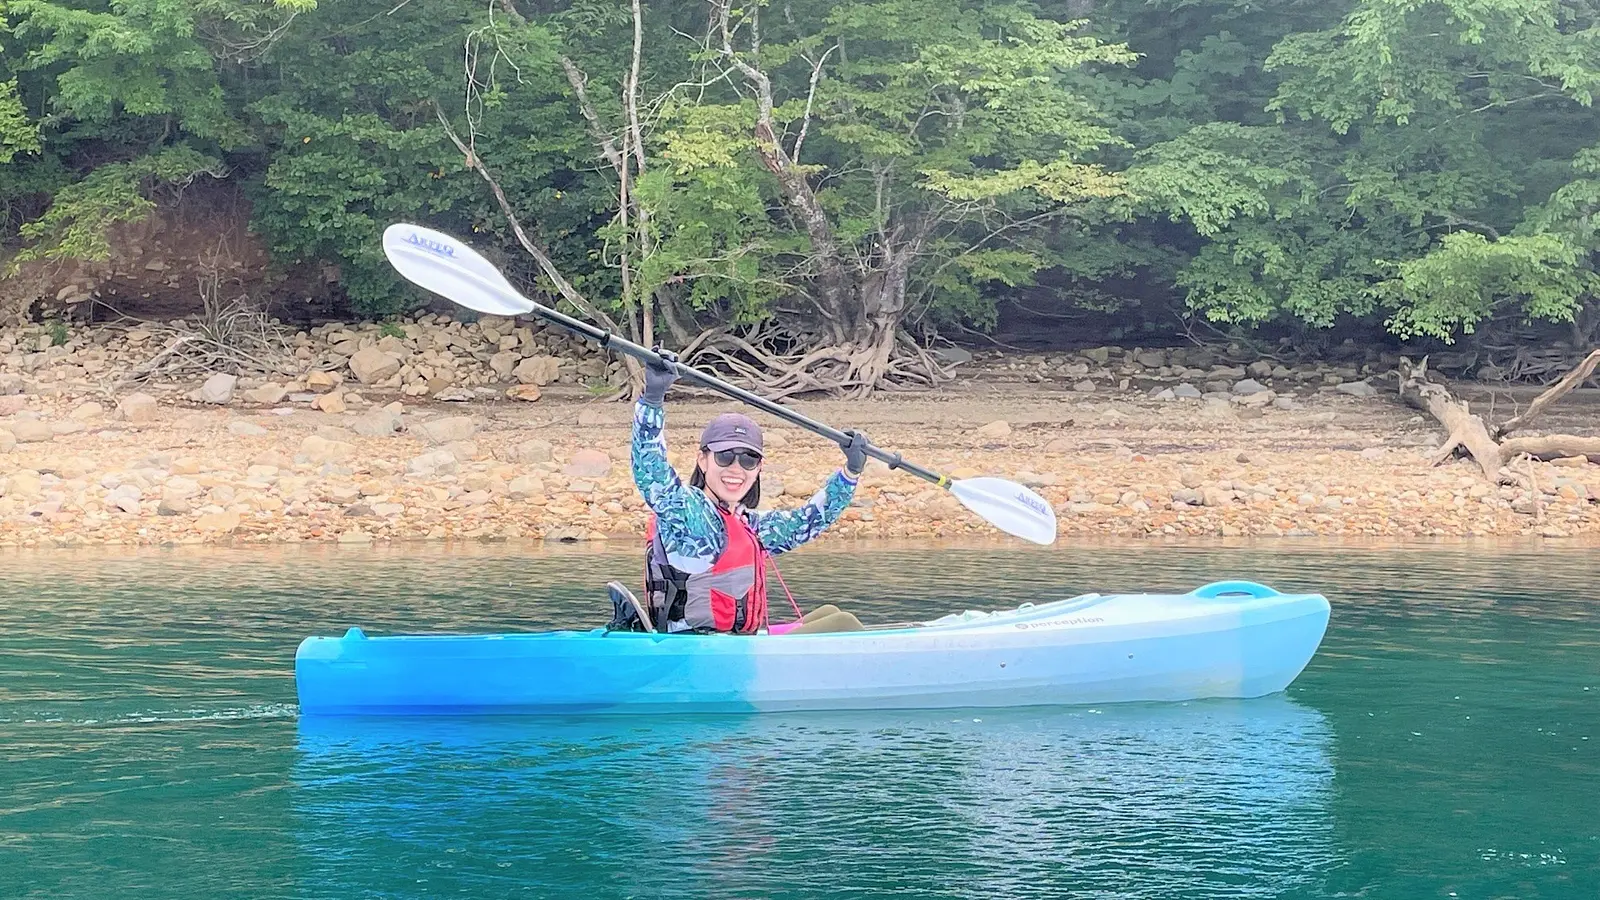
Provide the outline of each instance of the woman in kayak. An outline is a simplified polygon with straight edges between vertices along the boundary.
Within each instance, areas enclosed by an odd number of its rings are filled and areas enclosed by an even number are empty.
[[[632,436],[632,469],[637,487],[652,511],[646,583],[647,600],[636,613],[649,616],[652,630],[754,634],[768,626],[765,572],[767,557],[787,552],[817,537],[839,517],[851,501],[866,460],[867,438],[854,430],[844,445],[845,463],[807,503],[795,509],[758,512],[764,456],[762,432],[754,421],[735,412],[718,415],[703,430],[694,472],[687,487],[668,463],[664,434],[664,396],[678,376],[674,368],[646,366],[644,391],[636,405]],[[862,625],[854,615],[827,604],[804,616],[800,625],[786,629],[788,633],[861,630]]]

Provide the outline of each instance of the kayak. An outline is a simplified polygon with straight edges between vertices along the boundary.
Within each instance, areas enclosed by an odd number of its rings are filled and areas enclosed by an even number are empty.
[[[301,642],[294,661],[301,716],[547,714],[624,712],[729,713],[813,710],[986,708],[1257,697],[1282,691],[1299,675],[1320,646],[1331,610],[1321,594],[1286,594],[1250,581],[1213,582],[1185,594],[1094,594],[994,611],[970,610],[935,619],[842,633],[737,635],[657,634],[596,629],[529,633],[370,636],[357,626],[339,637],[313,636]]]

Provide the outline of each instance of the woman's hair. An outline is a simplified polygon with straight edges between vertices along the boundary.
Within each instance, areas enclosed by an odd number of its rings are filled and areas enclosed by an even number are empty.
[[[739,502],[748,509],[754,509],[759,506],[761,499],[761,477],[757,475],[756,479],[744,496]],[[698,457],[689,483],[692,488],[700,489],[706,486],[705,474],[698,461]],[[701,448],[701,452],[705,452],[706,448]]]

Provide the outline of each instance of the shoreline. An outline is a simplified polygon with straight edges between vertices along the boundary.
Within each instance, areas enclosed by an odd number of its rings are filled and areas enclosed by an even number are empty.
[[[0,547],[336,543],[362,545],[423,541],[640,541],[648,518],[627,466],[632,404],[595,400],[580,371],[605,372],[604,356],[557,358],[557,344],[480,324],[407,325],[408,338],[342,329],[300,339],[305,372],[279,380],[218,378],[110,391],[105,380],[159,349],[146,334],[132,354],[103,332],[76,337],[67,345],[0,359]],[[1099,349],[1081,354],[1011,355],[962,367],[958,380],[934,392],[880,395],[864,401],[804,400],[789,404],[817,420],[865,431],[875,444],[956,478],[995,474],[1031,486],[1057,509],[1059,540],[1264,537],[1600,539],[1600,466],[1582,459],[1516,466],[1522,484],[1493,484],[1468,460],[1427,465],[1443,433],[1434,422],[1403,406],[1382,373],[1351,365],[1193,369],[1173,352]],[[983,540],[999,534],[943,490],[872,461],[852,504],[827,538]],[[756,413],[769,439],[763,508],[797,505],[843,461],[837,446]],[[667,405],[669,459],[686,475],[699,428],[712,415],[741,405],[675,390]],[[1600,392],[1588,389],[1546,415],[1552,430],[1595,433]],[[403,352],[428,361],[427,373],[395,367]],[[474,369],[488,346],[508,347]],[[28,334],[5,339],[27,347]]]
[[[136,426],[90,427],[15,446],[0,457],[0,547],[444,541],[636,541],[642,539],[647,513],[631,482],[626,445],[630,405],[551,402],[526,422],[522,410],[491,407],[399,411],[402,431],[387,437],[363,437],[337,416],[316,411],[166,410]],[[874,414],[856,418],[874,441],[958,478],[994,473],[1029,485],[1055,506],[1060,537],[1332,537],[1397,539],[1495,537],[1600,538],[1600,478],[1584,469],[1537,464],[1536,478],[1554,491],[1534,499],[1521,487],[1491,485],[1466,461],[1427,469],[1425,440],[1402,447],[1340,429],[1314,434],[1291,423],[1265,432],[1208,422],[1183,423],[1167,409],[1092,410],[1077,402],[1060,404],[1067,417],[1109,413],[1115,423],[1085,436],[1068,422],[1020,422],[1004,437],[971,437],[989,425],[953,416],[934,398],[895,398],[861,405]],[[830,531],[830,537],[923,540],[991,538],[999,534],[941,490],[872,462],[853,505]],[[793,429],[771,426],[766,507],[800,503],[838,465],[838,449]],[[697,424],[732,405],[681,402],[669,405],[668,448],[691,447]],[[680,472],[688,471],[689,455],[668,449]]]
[[[1002,535],[931,538],[844,537],[828,534],[788,554],[869,551],[941,551],[964,552],[1013,551],[1036,553],[1107,550],[1166,549],[1177,551],[1221,551],[1255,549],[1301,553],[1382,551],[1398,553],[1485,549],[1535,552],[1600,550],[1600,534],[1585,534],[1554,542],[1538,534],[1522,535],[1373,537],[1342,535],[1267,536],[1173,535],[1122,536],[1085,534],[1061,536],[1053,547],[1038,546]],[[53,559],[70,558],[76,552],[92,552],[95,559],[133,559],[155,555],[178,559],[191,552],[211,559],[218,550],[263,555],[285,552],[334,559],[345,553],[380,559],[390,555],[404,559],[416,558],[416,551],[446,553],[452,558],[496,558],[512,553],[533,558],[630,556],[641,549],[630,541],[553,541],[528,537],[491,539],[395,539],[354,544],[331,541],[271,542],[214,542],[122,544],[0,545],[0,558],[24,559],[41,552]]]

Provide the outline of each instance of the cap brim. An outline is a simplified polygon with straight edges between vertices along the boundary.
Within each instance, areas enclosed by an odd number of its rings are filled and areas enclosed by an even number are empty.
[[[762,448],[747,441],[736,439],[713,441],[707,445],[706,449],[715,452],[734,449],[743,449],[750,450],[758,454],[763,454]]]

